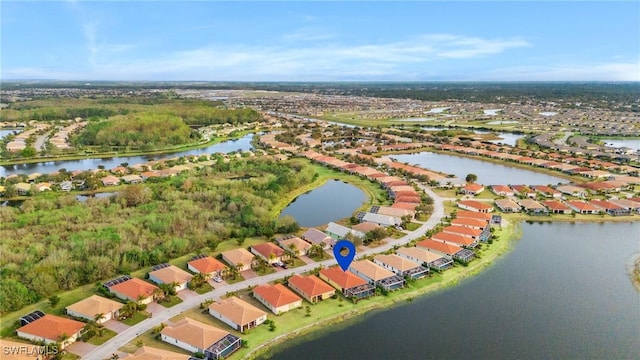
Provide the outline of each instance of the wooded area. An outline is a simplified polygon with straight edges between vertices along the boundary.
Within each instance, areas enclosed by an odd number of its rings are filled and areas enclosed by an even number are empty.
[[[103,280],[147,266],[165,262],[173,258],[208,247],[213,250],[221,241],[235,241],[253,236],[263,236],[267,239],[277,233],[288,233],[298,230],[298,226],[292,218],[279,219],[270,214],[275,202],[288,192],[312,182],[316,175],[312,166],[298,159],[282,162],[261,158],[235,158],[227,163],[220,158],[215,165],[195,172],[152,183],[128,186],[117,196],[80,202],[72,195],[67,194],[51,198],[42,197],[26,200],[20,208],[0,207],[0,254],[0,312],[11,311],[60,291]]]

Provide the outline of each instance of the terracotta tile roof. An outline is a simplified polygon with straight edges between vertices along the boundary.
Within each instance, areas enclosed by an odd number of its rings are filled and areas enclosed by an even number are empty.
[[[152,276],[158,279],[163,283],[168,284],[175,282],[179,284],[183,284],[188,282],[194,277],[191,274],[173,265],[168,266],[154,271],[149,272],[149,276]]]
[[[159,349],[148,346],[142,346],[134,353],[127,356],[121,359],[132,360],[188,360],[190,357],[190,355],[186,355],[166,350]]]
[[[491,220],[492,216],[491,214],[474,212],[475,211],[457,211],[456,215],[458,219],[459,218],[468,218],[479,219],[489,221]]]
[[[370,231],[381,227],[380,225],[368,222],[364,222],[352,226],[352,229],[355,230],[365,233],[369,232]]]
[[[606,210],[621,210],[624,209],[620,206],[611,202],[604,200],[591,200],[590,203],[595,206],[599,207]]]
[[[444,253],[448,255],[453,255],[462,250],[461,247],[445,243],[429,239],[418,242],[416,246],[437,251]]]
[[[599,208],[596,207],[587,202],[576,200],[570,200],[566,202],[569,206],[570,206],[581,211],[599,211]]]
[[[494,193],[501,193],[512,194],[513,192],[513,190],[507,186],[505,185],[493,185],[491,188]]]
[[[469,218],[456,218],[451,221],[452,226],[453,225],[466,226],[476,227],[480,227],[484,228],[484,227],[488,226],[488,222],[485,220]]]
[[[440,232],[433,235],[431,239],[442,242],[453,243],[459,246],[469,246],[473,244],[475,240],[468,236],[464,236],[460,234],[447,232]]]
[[[543,204],[547,207],[552,210],[560,211],[564,211],[571,210],[571,208],[557,200],[550,200],[546,201],[543,201]]]
[[[334,267],[330,268],[327,268],[320,270],[320,275],[321,274],[340,286],[343,289],[347,289],[358,286],[366,284],[366,281],[362,279],[356,275],[348,271],[344,271],[338,267]]]
[[[220,271],[226,268],[225,264],[212,257],[209,256],[187,262],[189,263],[187,264],[196,269],[203,274],[208,274]]]
[[[75,303],[66,307],[66,309],[74,312],[80,314],[93,318],[98,314],[103,314],[112,313],[120,309],[125,305],[122,303],[96,295],[93,295],[90,297]]]
[[[207,324],[185,317],[172,325],[164,328],[160,333],[201,349],[205,349],[223,338],[230,333]]]
[[[272,255],[276,257],[281,257],[285,253],[283,249],[274,244],[270,242],[265,243],[252,246],[252,249],[257,252],[264,256],[268,260]]]
[[[335,290],[332,287],[314,275],[305,276],[301,275],[294,275],[288,279],[289,284],[294,286],[305,294],[310,297],[318,296]]]
[[[39,337],[54,341],[57,341],[63,335],[72,336],[79,332],[85,325],[85,323],[53,315],[47,314],[46,315],[32,322],[17,329],[17,331]]]
[[[475,192],[477,192],[484,189],[484,186],[474,183],[469,184],[465,185],[463,189],[466,191]]]
[[[489,204],[478,201],[470,200],[462,200],[457,203],[463,205],[470,207],[481,210],[487,210],[492,208],[493,207]]]
[[[272,306],[276,308],[293,303],[301,300],[301,298],[292,291],[287,288],[281,284],[270,285],[261,285],[254,288],[253,292],[261,297],[265,301]]]
[[[418,205],[419,204],[413,203],[399,202],[395,202],[392,206],[391,204],[391,208],[396,208],[414,211]]]
[[[306,252],[310,247],[311,249],[311,246],[312,245],[296,236],[295,236],[288,239],[280,240],[279,243],[282,247],[282,248],[291,250],[292,246],[296,249],[296,252],[300,252],[302,253]]]
[[[230,320],[239,325],[243,326],[260,318],[266,315],[267,313],[246,302],[234,296],[229,298],[212,303],[209,307],[209,309],[220,314]]]
[[[137,299],[141,296],[146,297],[152,296],[155,290],[159,288],[147,282],[137,278],[133,278],[126,281],[112,286],[108,289],[112,292],[117,292],[126,296],[131,299]]]
[[[355,261],[350,265],[349,269],[356,270],[371,279],[375,281],[381,280],[395,275],[394,273],[380,266],[369,260],[358,260],[360,261]]]

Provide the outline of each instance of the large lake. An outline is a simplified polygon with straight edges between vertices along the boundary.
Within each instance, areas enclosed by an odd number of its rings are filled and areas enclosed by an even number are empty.
[[[27,174],[36,172],[45,174],[54,172],[63,168],[69,171],[95,169],[100,165],[108,169],[118,166],[123,163],[127,163],[131,165],[142,163],[152,160],[156,160],[191,155],[197,155],[218,153],[227,153],[239,150],[245,151],[253,149],[251,142],[254,134],[249,134],[236,140],[231,140],[208,146],[203,148],[177,152],[161,154],[140,156],[128,156],[108,158],[91,158],[79,160],[67,160],[51,162],[12,165],[8,165],[0,167],[0,177],[5,177],[11,174]]]
[[[605,142],[606,146],[618,148],[623,147],[627,147],[632,149],[637,152],[640,151],[640,139],[636,138],[634,139],[599,139],[604,142]]]
[[[331,180],[323,185],[309,192],[298,197],[283,210],[279,217],[290,215],[303,227],[312,227],[319,226],[348,217],[367,200],[366,194],[356,186],[336,180]]]
[[[564,223],[522,224],[523,235],[512,251],[501,258],[491,267],[474,277],[464,280],[457,286],[387,310],[377,311],[341,325],[331,325],[317,333],[296,339],[278,348],[280,352],[270,355],[275,359],[566,359],[637,359],[640,352],[640,294],[631,284],[626,267],[640,250],[640,222],[631,223],[579,224]]]
[[[455,175],[461,179],[465,179],[466,175],[470,173],[476,174],[478,178],[477,182],[484,185],[509,184],[539,185],[556,184],[561,182],[566,184],[567,180],[557,177],[535,172],[479,160],[443,154],[427,152],[419,152],[421,153],[393,155],[391,157],[401,162],[405,162],[428,169]]]

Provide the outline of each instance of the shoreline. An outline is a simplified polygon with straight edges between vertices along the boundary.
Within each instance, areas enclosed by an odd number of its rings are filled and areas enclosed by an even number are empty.
[[[477,275],[487,268],[493,265],[495,261],[512,250],[514,245],[521,237],[521,222],[513,222],[509,221],[503,226],[498,240],[493,243],[489,249],[484,252],[482,257],[471,262],[468,267],[461,267],[460,272],[439,282],[407,291],[399,290],[401,293],[391,297],[379,296],[375,298],[359,302],[363,306],[356,309],[352,309],[331,317],[323,319],[295,330],[277,336],[260,344],[242,356],[241,359],[254,359],[266,353],[275,346],[291,339],[309,334],[324,326],[341,322],[346,319],[350,319],[363,315],[372,310],[383,310],[412,301],[417,297],[428,296],[458,285],[460,281]],[[443,278],[447,276],[448,269],[442,274]]]

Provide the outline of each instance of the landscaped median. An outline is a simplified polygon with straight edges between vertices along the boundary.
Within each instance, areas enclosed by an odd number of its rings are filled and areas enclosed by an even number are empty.
[[[504,225],[494,233],[499,239],[491,244],[482,244],[483,248],[479,252],[479,258],[473,261],[467,266],[458,265],[440,274],[435,273],[430,277],[412,282],[404,289],[360,301],[356,304],[340,295],[313,305],[306,303],[301,307],[276,316],[270,314],[269,318],[274,321],[275,328],[272,332],[268,326],[260,326],[245,334],[241,334],[231,329],[225,324],[215,319],[208,314],[206,309],[194,308],[170,320],[176,321],[183,317],[188,317],[226,330],[246,341],[247,346],[240,349],[232,358],[253,358],[268,351],[272,347],[288,339],[317,330],[367,312],[373,310],[401,304],[410,301],[415,297],[454,286],[461,280],[477,273],[494,262],[497,257],[507,252],[511,248],[512,242],[520,237],[519,227],[518,223],[510,222]],[[181,352],[180,350],[157,339],[149,332],[131,341],[122,351],[133,351],[142,344]],[[261,306],[246,290],[236,295],[257,306]],[[308,304],[310,312],[306,310]]]

